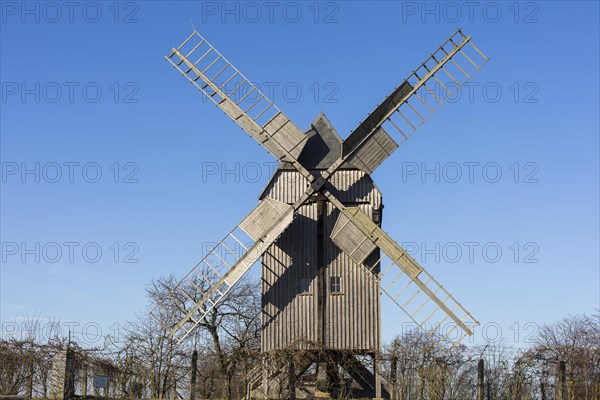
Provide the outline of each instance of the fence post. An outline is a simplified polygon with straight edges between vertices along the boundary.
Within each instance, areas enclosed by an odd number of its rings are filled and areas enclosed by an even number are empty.
[[[480,358],[478,364],[478,385],[477,396],[478,400],[484,400],[484,360]]]
[[[540,383],[541,399],[542,400],[546,400],[546,393],[544,380],[543,376]]]
[[[82,395],[83,397],[87,397],[88,376],[88,369],[87,364],[84,364],[82,368],[83,368],[82,383]]]
[[[191,363],[191,375],[190,396],[190,400],[195,400],[196,389],[197,375],[197,362],[198,354],[197,350],[194,350],[192,354]]]
[[[567,400],[566,383],[566,362],[564,361],[560,361],[559,368],[559,400]]]
[[[27,399],[30,400],[32,399],[33,386],[34,374],[34,367],[33,354],[31,354],[30,356],[28,372],[28,378],[26,390],[27,392]],[[33,349],[32,352],[33,353]]]
[[[398,390],[397,383],[397,370],[398,360],[397,356],[393,355],[391,358],[390,374],[391,392],[391,400],[397,400],[397,394]]]

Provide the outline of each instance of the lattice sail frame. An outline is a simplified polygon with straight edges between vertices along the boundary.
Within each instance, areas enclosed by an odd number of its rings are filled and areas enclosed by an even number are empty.
[[[489,60],[460,29],[447,40],[360,124],[344,142],[344,153],[328,170],[315,177],[296,160],[307,138],[277,107],[196,31],[166,58],[176,68],[193,84],[278,159],[289,162],[310,182],[306,192],[297,202],[277,216],[276,220],[248,236],[251,244],[242,248],[231,263],[224,262],[221,268],[211,269],[214,279],[203,278],[208,287],[206,291],[194,286],[202,295],[199,301],[184,289],[191,279],[198,276],[199,268],[214,267],[209,258],[224,250],[231,252],[227,240],[240,241],[233,232],[248,233],[247,218],[253,215],[262,215],[261,204],[235,228],[168,294],[150,312],[168,330],[170,335],[183,341],[227,293],[234,284],[249,270],[292,221],[295,212],[319,189],[341,213],[353,222],[368,219],[360,210],[347,208],[332,195],[325,186],[329,178],[348,159],[370,174],[399,146],[384,128],[400,132],[400,144],[407,140],[447,99],[431,90],[434,81],[450,97]],[[449,316],[456,324],[446,337],[458,327],[463,333],[454,345],[472,331],[467,326],[479,324],[446,290],[381,229],[365,222],[356,224],[361,232],[378,247],[393,261],[377,278],[381,281],[383,291],[414,320],[416,316],[426,312],[429,300],[418,304],[416,311],[408,308],[419,294],[426,294],[438,307],[418,325],[422,327],[440,310],[447,314],[436,326],[436,330]],[[395,264],[411,281],[396,293],[392,291],[402,274],[396,275],[391,284],[384,286],[383,280]],[[406,303],[399,300],[406,288],[413,284],[419,287]],[[202,47],[202,55],[194,63],[189,58]],[[247,114],[260,104],[262,108],[257,114]],[[452,66],[465,75],[459,80]],[[166,314],[169,321],[167,326],[159,319]],[[402,130],[398,116],[407,124]],[[233,85],[231,91],[223,91],[228,84]],[[472,68],[458,62],[465,60],[470,64]],[[474,62],[475,54],[480,57],[479,63]],[[250,98],[251,93],[256,93],[257,98]],[[441,293],[444,299],[437,298],[437,293]],[[424,283],[420,278],[421,273],[426,279]],[[218,82],[220,76],[228,77]],[[212,68],[211,78],[207,75]],[[448,89],[455,84],[455,90]],[[468,51],[474,52],[469,58]]]
[[[394,129],[401,134],[400,145],[405,141],[449,99],[453,97],[464,84],[469,79],[489,60],[471,41],[471,37],[459,30],[450,37],[431,55],[405,80],[412,88],[401,105],[388,116],[382,126],[388,130]],[[480,59],[479,64],[472,59]],[[469,56],[468,52],[474,53]]]
[[[344,161],[348,160],[370,174],[444,104],[455,95],[466,82],[490,60],[471,42],[471,36],[467,36],[459,29],[440,46],[424,61],[354,130],[344,142]],[[387,132],[396,132],[401,134],[394,139]],[[370,154],[369,158],[365,160],[365,154]]]
[[[151,316],[158,321],[169,334],[180,342],[186,339],[220,301],[224,299],[228,292],[257,261],[268,248],[293,220],[294,212],[292,207],[271,199],[265,199],[203,257],[201,261],[166,295],[159,300],[150,312]],[[197,297],[198,292],[202,297]]]
[[[439,342],[449,340],[454,348],[466,335],[472,335],[472,328],[480,324],[462,305],[400,246],[394,241],[376,224],[356,207],[343,208],[330,236],[336,246],[373,275],[379,282],[384,293],[414,321],[420,328],[433,334],[443,327],[445,332]],[[377,246],[384,254],[376,261],[366,266],[365,261]],[[455,330],[458,334],[457,338],[449,337]],[[451,321],[447,324],[443,325],[449,317]],[[428,329],[428,322],[432,327]]]
[[[306,142],[307,137],[258,87],[247,78],[202,36],[195,30],[177,49],[173,48],[171,54],[165,58],[183,75],[210,100],[220,108],[265,148],[279,160],[287,161],[293,164],[298,170],[303,170],[302,166],[296,161]],[[308,178],[310,174],[304,170],[303,175]]]

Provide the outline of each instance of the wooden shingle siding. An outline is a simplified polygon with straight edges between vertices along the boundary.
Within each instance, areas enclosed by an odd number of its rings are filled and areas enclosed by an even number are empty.
[[[341,295],[328,294],[326,299],[329,303],[327,308],[327,338],[330,348],[341,349],[370,350],[379,348],[379,323],[380,301],[379,286],[374,277],[337,248],[332,242],[328,239],[326,249],[328,265],[326,274],[328,282],[331,276],[341,276]],[[326,232],[330,233],[340,213],[329,204],[328,214],[325,220],[326,226]],[[370,204],[362,204],[358,206],[370,217],[372,214],[372,208]],[[373,260],[367,260],[367,264]]]
[[[317,315],[315,286],[316,266],[316,246],[315,239],[317,234],[316,215],[316,204],[309,204],[302,207],[291,225],[267,251],[263,257],[262,266],[263,322],[262,347],[264,351],[285,347],[289,344],[299,340],[303,340],[313,342],[317,341],[316,323],[313,317]],[[309,294],[300,294],[300,280],[303,276],[311,279]]]
[[[293,222],[263,256],[262,268],[263,318],[262,351],[266,352],[287,347],[298,342],[317,343],[321,340],[318,334],[317,257],[317,203],[306,203],[300,208]],[[326,203],[323,215],[325,268],[325,342],[327,347],[334,349],[351,349],[363,351],[377,351],[380,346],[380,288],[374,277],[337,248],[329,238],[340,213],[330,203]],[[339,170],[331,180],[332,188],[346,205],[358,207],[370,217],[381,208],[381,195],[369,176],[359,170]],[[305,191],[305,179],[296,171],[278,170],[265,191],[266,197],[290,204]],[[335,294],[330,293],[331,277],[341,277],[341,293]],[[311,282],[307,294],[301,294],[300,278],[309,278]],[[372,265],[379,257],[377,250],[365,260],[365,264]]]
[[[373,209],[381,209],[381,194],[369,176],[360,170],[337,170],[330,179],[327,187],[342,203],[368,203],[372,205]],[[265,190],[265,196],[288,204],[292,204],[302,196],[306,191],[308,183],[306,179],[296,171],[290,170],[277,170],[274,176],[268,184]]]

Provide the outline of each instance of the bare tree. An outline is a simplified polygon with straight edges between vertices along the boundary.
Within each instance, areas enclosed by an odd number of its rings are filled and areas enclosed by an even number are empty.
[[[390,388],[394,393],[395,398],[402,400],[423,399],[439,400],[446,399],[466,399],[474,397],[475,378],[475,365],[468,358],[466,347],[462,346],[451,347],[451,345],[440,341],[439,337],[420,331],[411,331],[395,338],[384,350],[385,358],[398,364],[393,367],[387,367],[387,380],[394,385]]]
[[[258,357],[259,348],[261,304],[259,284],[243,278],[217,303],[209,307],[205,304],[198,312],[206,315],[199,325],[199,328],[190,339],[187,346],[176,347],[174,341],[166,337],[167,333],[161,323],[146,321],[141,325],[146,327],[144,336],[148,338],[151,332],[161,332],[154,340],[153,346],[160,344],[168,346],[164,352],[153,353],[172,358],[176,353],[178,357],[177,365],[184,362],[185,357],[189,357],[193,349],[205,348],[200,354],[202,359],[208,358],[210,364],[215,362],[222,385],[209,385],[214,391],[212,396],[223,395],[230,399],[241,394],[245,387],[244,377]],[[194,301],[190,303],[183,295],[171,293],[176,281],[171,277],[157,279],[148,288],[148,297],[153,303],[160,300],[174,309],[189,311],[190,307],[201,300],[202,294],[208,290],[207,280],[192,277],[183,289]],[[158,361],[154,366],[154,374],[158,374],[157,367],[163,368],[162,373],[174,372],[173,365]],[[207,269],[202,276],[210,276],[213,272]],[[168,379],[163,376],[163,393]],[[177,382],[184,376],[178,374]],[[235,376],[241,378],[234,381],[238,384],[233,384]],[[171,303],[164,301],[167,297]]]
[[[591,317],[584,315],[574,315],[553,323],[541,326],[535,345],[524,356],[531,365],[537,365],[539,377],[544,380],[552,379],[558,397],[562,397],[562,393],[567,392],[567,399],[576,399],[580,400],[597,399],[600,391],[600,319],[598,314]],[[565,365],[565,378],[561,377],[561,362]],[[566,382],[566,387],[562,387],[562,382]]]

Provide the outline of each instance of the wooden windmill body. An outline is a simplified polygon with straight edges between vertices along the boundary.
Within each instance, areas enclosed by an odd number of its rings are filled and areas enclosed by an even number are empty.
[[[262,257],[262,320],[261,351],[265,354],[291,349],[303,350],[306,355],[295,362],[303,369],[315,362],[318,377],[320,370],[336,369],[328,364],[341,358],[351,359],[370,389],[361,391],[361,396],[379,397],[375,377],[355,356],[368,354],[371,358],[371,371],[381,346],[381,290],[375,277],[363,273],[361,266],[340,250],[331,239],[340,212],[323,196],[316,196],[298,210],[292,223]],[[331,177],[331,188],[344,205],[358,207],[376,223],[381,224],[382,196],[369,175],[348,162]],[[325,170],[341,156],[342,140],[322,113],[313,123],[309,132],[310,137],[298,159],[313,173]],[[297,201],[307,184],[303,176],[286,163],[282,163],[259,198],[268,198],[291,205]],[[320,373],[325,379],[316,383],[316,388],[328,393],[337,389],[326,373]],[[379,257],[379,251],[375,249],[364,264],[372,268]],[[269,392],[268,383],[260,390]],[[380,273],[375,266],[374,274]]]
[[[342,350],[349,349],[366,352],[376,352],[380,346],[380,289],[376,279],[366,279],[358,264],[337,248],[330,238],[340,212],[323,196],[317,196],[300,208],[292,223],[262,257],[263,303],[263,321],[262,350],[266,352],[291,346],[311,346],[318,343],[326,348]],[[379,224],[382,207],[382,197],[369,175],[349,163],[332,176],[331,182],[339,200],[345,205],[356,206]],[[325,169],[340,156],[342,141],[322,114],[313,124],[315,134],[303,149],[300,158],[310,171]],[[298,172],[283,163],[276,172],[261,195],[261,199],[268,198],[292,205],[299,198],[307,182]],[[378,254],[374,252],[368,264],[372,266]]]
[[[282,163],[260,196],[258,205],[207,254],[150,312],[179,341],[185,340],[253,265],[261,264],[263,310],[261,344],[265,362],[249,380],[247,396],[259,398],[273,397],[275,381],[283,376],[288,383],[287,397],[329,396],[345,389],[360,397],[389,397],[378,373],[377,359],[381,349],[381,293],[385,294],[421,328],[441,334],[442,339],[457,343],[472,331],[477,322],[448,291],[381,229],[383,203],[381,194],[370,177],[371,173],[409,137],[489,59],[459,29],[415,70],[343,141],[323,114],[317,117],[307,132],[303,132],[249,80],[199,34],[195,31],[166,58],[185,77]],[[272,357],[296,352],[303,357],[291,357],[284,367]],[[307,374],[315,377],[311,387],[305,378]],[[369,365],[359,358],[370,355],[372,361]]]

